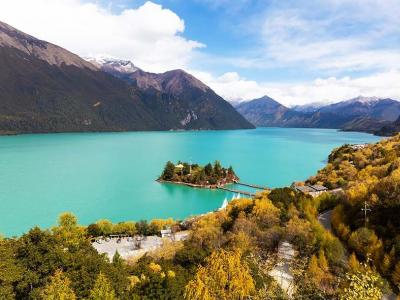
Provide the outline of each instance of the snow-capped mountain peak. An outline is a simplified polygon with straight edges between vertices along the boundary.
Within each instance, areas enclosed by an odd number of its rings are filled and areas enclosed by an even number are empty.
[[[304,113],[314,112],[323,107],[331,104],[332,102],[325,101],[323,102],[312,102],[304,104],[298,105],[294,105],[290,107],[292,109],[299,112],[306,112]]]
[[[350,103],[354,103],[357,102],[361,103],[366,104],[374,103],[380,100],[380,98],[376,97],[365,97],[360,95],[360,96],[357,97],[344,102]]]
[[[134,65],[131,61],[127,60],[120,59],[108,56],[100,55],[99,56],[89,57],[85,57],[85,60],[90,62],[106,71],[111,71],[118,72],[124,74],[130,74],[135,72],[140,69]]]

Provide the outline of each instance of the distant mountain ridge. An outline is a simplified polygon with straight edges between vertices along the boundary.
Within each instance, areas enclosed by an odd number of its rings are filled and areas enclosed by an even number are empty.
[[[326,106],[319,109],[319,111],[323,112],[327,112],[346,115],[347,116],[363,116],[372,118],[380,120],[393,121],[397,119],[400,114],[400,102],[392,99],[386,98],[369,97],[365,97],[359,96],[359,97],[345,101],[340,102]]]
[[[257,126],[263,126],[267,127],[272,126],[279,126],[282,122],[285,115],[290,109],[284,106],[268,96],[265,96],[260,98],[247,102],[240,103],[235,107],[244,117]]]
[[[193,89],[181,91],[185,83],[179,83],[179,76],[171,76],[174,72],[166,75],[165,86],[162,91],[144,89],[122,78],[133,71],[140,71],[130,61],[116,60],[104,60],[102,64],[87,61],[72,53],[56,45],[37,39],[6,24],[0,22],[0,134],[51,132],[108,131],[214,129],[232,129],[255,128],[236,111],[233,107],[207,87],[207,93],[198,88],[199,83],[193,84]],[[180,98],[167,91],[169,90],[180,91]]]
[[[362,131],[376,133],[384,126],[388,126],[400,116],[400,102],[389,98],[365,97],[360,96],[352,99],[336,103],[318,107],[296,106],[292,108],[288,108],[273,99],[266,96],[261,98],[241,103],[235,107],[244,117],[257,126],[298,127],[333,128],[349,131]]]

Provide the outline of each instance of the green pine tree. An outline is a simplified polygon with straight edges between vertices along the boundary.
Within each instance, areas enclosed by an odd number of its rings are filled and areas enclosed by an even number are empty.
[[[175,174],[175,165],[170,161],[167,162],[162,175],[161,178],[164,180],[172,180]]]
[[[118,267],[122,267],[123,265],[123,260],[121,256],[118,251],[116,251],[113,257],[112,262],[114,266]]]

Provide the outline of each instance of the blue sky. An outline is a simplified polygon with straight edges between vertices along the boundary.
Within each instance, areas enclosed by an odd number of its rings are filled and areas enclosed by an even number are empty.
[[[247,100],[267,94],[288,105],[313,102],[339,101],[360,95],[400,98],[400,0],[394,0],[166,0],[62,0],[4,0],[0,19],[34,35],[58,44],[82,56],[94,56],[101,55],[129,59],[145,70],[160,72],[176,68],[182,68],[198,77],[228,100]],[[23,6],[28,7],[25,14],[17,8]]]
[[[301,71],[303,79],[312,79],[316,76],[344,75],[357,76],[371,74],[391,67],[391,63],[398,67],[399,62],[385,62],[384,54],[395,55],[400,51],[400,1],[368,1],[312,0],[278,1],[239,0],[235,1],[219,0],[163,0],[154,2],[174,11],[185,23],[185,31],[181,34],[189,39],[199,41],[207,46],[199,52],[204,56],[199,62],[193,61],[191,66],[198,67],[203,66],[203,60],[208,62],[209,67],[215,72],[228,72],[232,66],[246,77],[259,80],[297,80]],[[311,53],[297,53],[299,57],[283,59],[277,52],[282,44],[286,44],[284,48],[290,48],[292,40],[296,49],[308,47]],[[102,1],[118,13],[123,9],[142,6],[147,1],[121,1]],[[370,59],[375,59],[372,63],[367,62],[349,61],[359,53],[364,53]],[[332,60],[328,65],[322,58],[339,58],[343,58],[335,66]],[[288,51],[281,54],[295,54]]]

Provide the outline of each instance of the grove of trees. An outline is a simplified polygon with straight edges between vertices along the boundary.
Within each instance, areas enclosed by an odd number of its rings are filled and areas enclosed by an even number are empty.
[[[203,167],[197,164],[188,165],[188,163],[179,161],[176,166],[173,162],[168,161],[165,166],[163,171],[159,179],[165,181],[180,182],[193,184],[200,185],[216,185],[230,183],[234,182],[238,179],[232,167],[226,168],[222,167],[219,161],[215,161],[213,165],[210,162]]]

